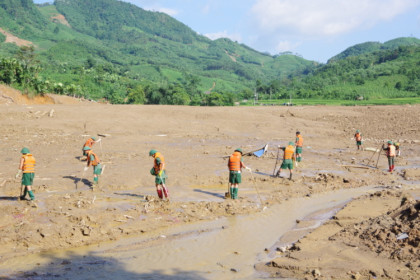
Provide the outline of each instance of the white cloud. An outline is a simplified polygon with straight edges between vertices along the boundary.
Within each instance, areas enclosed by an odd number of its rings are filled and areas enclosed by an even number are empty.
[[[180,11],[173,9],[157,6],[144,6],[143,9],[150,11],[155,11],[164,13],[173,17],[174,16],[180,13],[178,12]]]
[[[228,33],[225,29],[225,31],[213,33],[208,33],[203,35],[205,36],[212,40],[215,40],[221,38],[228,38],[232,40],[232,41],[236,41],[240,42],[242,39],[240,34],[228,34]]]
[[[211,8],[210,4],[209,3],[205,5],[202,9],[202,13],[204,14],[208,14],[210,12]]]
[[[293,43],[289,41],[281,41],[279,42],[278,42],[275,48],[276,52],[279,53],[287,51],[292,51],[296,49],[297,47],[301,45],[301,43]]]
[[[319,35],[323,36],[338,35],[360,28],[374,25],[381,21],[387,21],[417,6],[420,6],[420,0],[313,0],[256,0],[256,4],[252,8],[252,12],[256,18],[260,30],[264,33],[269,33],[281,31],[298,35]]]

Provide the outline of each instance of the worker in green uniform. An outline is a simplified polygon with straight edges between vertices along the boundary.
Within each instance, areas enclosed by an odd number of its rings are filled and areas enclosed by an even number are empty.
[[[362,143],[362,135],[360,131],[361,130],[356,130],[356,132],[354,136],[354,137],[356,141],[356,144],[358,151],[359,149],[363,150]]]
[[[18,199],[23,200],[25,199],[27,192],[29,195],[31,200],[35,199],[32,189],[33,182],[35,174],[35,165],[36,161],[32,154],[30,153],[29,149],[25,147],[21,151],[22,156],[20,161],[19,170],[17,174],[16,173],[16,178],[19,176],[20,172],[23,172],[21,184],[21,195]],[[23,189],[23,193],[22,195],[22,191]]]
[[[295,157],[297,162],[301,162],[302,156],[303,142],[303,138],[300,132],[298,130],[296,133],[295,147],[296,145],[296,153]]]
[[[282,170],[285,169],[289,169],[290,174],[289,175],[289,180],[293,179],[292,178],[293,170],[293,161],[296,160],[294,145],[294,143],[290,141],[287,147],[279,147],[280,150],[281,148],[284,152],[283,161],[276,175],[277,177],[281,177],[280,175]]]
[[[154,159],[154,165],[151,170],[151,174],[155,176],[155,180],[156,190],[159,198],[161,199],[165,198],[169,200],[169,192],[166,186],[166,181],[167,177],[166,172],[165,160],[162,154],[157,151],[153,149],[149,151],[149,156],[153,157]]]
[[[90,166],[93,166],[94,181],[94,185],[98,185],[99,181],[99,175],[103,174],[102,173],[102,166],[98,157],[92,150],[89,146],[85,146],[82,150],[86,151],[87,161],[87,165],[84,169],[84,171],[87,171]]]
[[[238,198],[238,191],[239,185],[241,182],[241,168],[245,168],[251,172],[251,168],[247,167],[243,162],[242,153],[243,155],[242,149],[238,148],[234,150],[234,152],[229,158],[228,163],[229,173],[230,195],[230,196],[233,200]]]
[[[386,151],[386,155],[388,159],[389,170],[388,171],[392,173],[395,167],[394,163],[395,164],[394,160],[396,155],[396,147],[394,146],[392,141],[388,141],[387,144],[387,148],[383,143],[382,149]]]

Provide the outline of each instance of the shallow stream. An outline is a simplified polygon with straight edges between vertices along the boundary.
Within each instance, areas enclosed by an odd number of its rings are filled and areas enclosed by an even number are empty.
[[[17,258],[0,264],[0,276],[16,277],[16,272],[25,272],[21,278],[42,279],[199,279],[255,279],[261,277],[254,269],[255,263],[268,261],[276,255],[276,247],[295,241],[309,230],[321,224],[332,216],[346,203],[356,197],[376,190],[370,186],[362,188],[342,190],[289,200],[254,214],[220,219],[208,222],[202,222],[166,229],[159,232],[147,232],[140,236],[102,244],[70,250],[54,251]]]

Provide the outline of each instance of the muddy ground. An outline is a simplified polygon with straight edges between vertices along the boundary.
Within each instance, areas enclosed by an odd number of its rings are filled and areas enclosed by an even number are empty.
[[[337,107],[218,107],[214,108],[171,106],[118,106],[52,97],[36,102],[6,97],[5,92],[0,103],[0,149],[1,153],[0,188],[0,266],[21,255],[59,248],[70,248],[138,235],[164,227],[179,226],[202,220],[213,220],[223,216],[244,215],[255,212],[293,197],[301,197],[333,190],[366,186],[384,186],[384,194],[364,199],[379,201],[378,207],[391,197],[396,199],[385,208],[374,212],[379,216],[400,206],[403,197],[408,197],[411,189],[416,189],[420,181],[420,121],[419,106]],[[392,257],[393,248],[383,248],[358,236],[370,235],[367,224],[353,225],[352,230],[357,227],[357,234],[343,227],[350,223],[343,223],[322,243],[343,242],[350,248],[361,248],[361,255],[374,256],[369,260],[376,266],[389,266],[386,273],[376,270],[355,271],[344,266],[334,270],[323,269],[323,263],[301,263],[299,269],[288,269],[286,277],[300,277],[328,279],[335,276],[353,278],[370,276],[401,279],[410,279],[419,273],[419,264],[410,257]],[[253,173],[244,172],[238,200],[224,199],[228,181],[226,156],[239,146],[246,152],[260,148],[266,144],[270,145],[267,152],[262,158],[244,157],[245,164],[253,169]],[[303,161],[295,171],[293,180],[272,177],[277,155],[277,145],[285,145],[294,139],[296,130],[300,130],[304,138]],[[28,147],[37,160],[36,173],[34,185],[36,204],[17,200],[20,190],[20,180],[15,178],[22,147]],[[365,147],[378,148],[385,140],[392,139],[401,143],[402,157],[397,159],[395,173],[387,173],[386,157],[381,155],[376,169],[378,157],[369,151],[357,151],[352,138],[356,129],[360,129],[365,139]],[[153,148],[165,155],[171,201],[158,201],[154,185],[154,179],[149,172],[153,162],[147,152]],[[98,187],[92,188],[93,170],[83,173],[84,162],[80,161],[82,145],[88,136],[102,137],[101,144],[95,144],[94,150],[106,167]],[[258,269],[279,276],[281,265],[259,264]],[[302,253],[309,249],[314,259],[322,253],[299,245]],[[294,250],[288,251],[289,258],[281,257],[281,261],[293,259]],[[417,241],[413,257],[420,257]],[[341,217],[328,223],[341,223]],[[288,262],[285,266],[299,266]],[[364,222],[354,219],[353,224]],[[331,232],[325,230],[323,238]],[[334,259],[335,251],[328,258]]]

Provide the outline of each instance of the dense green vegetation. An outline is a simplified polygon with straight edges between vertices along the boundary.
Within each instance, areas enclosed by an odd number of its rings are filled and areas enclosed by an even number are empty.
[[[255,51],[247,46],[227,39],[211,40],[198,34],[185,25],[163,13],[146,11],[129,3],[112,0],[56,0],[53,5],[34,5],[31,0],[2,0],[0,4],[0,27],[18,37],[33,42],[33,47],[18,47],[14,44],[5,43],[5,36],[0,33],[0,81],[29,93],[41,94],[51,92],[98,100],[103,99],[113,103],[204,105],[210,106],[231,105],[244,99],[268,99],[280,101],[287,98],[352,100],[362,97],[372,102],[377,99],[419,96],[420,39],[412,38],[401,38],[382,43],[370,42],[353,46],[333,58],[325,65],[309,61],[289,53],[273,56]]]
[[[420,97],[420,45],[407,45],[392,49],[383,49],[354,56],[349,56],[343,59],[335,60],[331,61],[327,64],[311,69],[300,75],[295,75],[285,79],[277,80],[267,84],[259,84],[257,87],[257,92],[259,99],[282,99],[291,97],[299,99],[309,99],[354,100],[359,99],[368,100],[389,98]],[[272,93],[270,98],[269,92]]]

